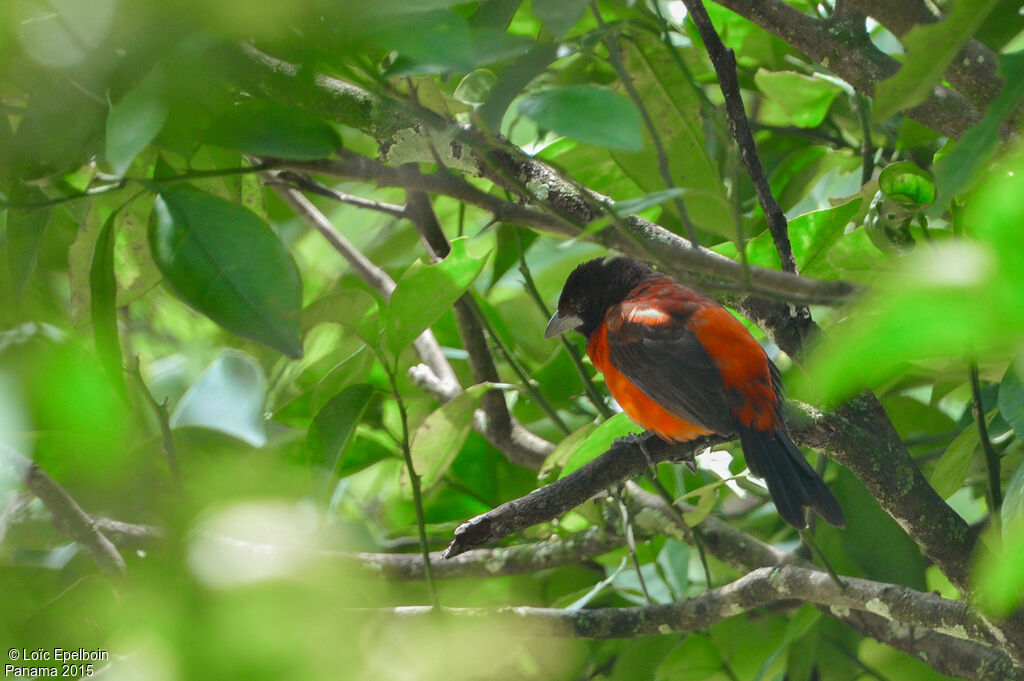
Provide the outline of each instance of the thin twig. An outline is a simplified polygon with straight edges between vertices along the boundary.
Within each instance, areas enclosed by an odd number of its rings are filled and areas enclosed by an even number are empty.
[[[128,368],[129,374],[135,381],[138,386],[143,397],[152,410],[159,425],[161,436],[161,447],[166,459],[175,487],[180,490],[182,486],[182,479],[180,469],[178,464],[173,434],[170,424],[170,418],[167,398],[161,403],[157,402],[142,377],[139,358],[137,354],[130,362]]]

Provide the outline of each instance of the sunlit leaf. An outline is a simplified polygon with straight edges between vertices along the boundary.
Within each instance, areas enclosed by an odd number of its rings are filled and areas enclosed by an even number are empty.
[[[758,113],[759,120],[765,124],[784,126],[790,125],[801,128],[812,128],[820,125],[825,118],[834,100],[843,91],[836,85],[821,78],[808,76],[790,71],[774,72],[759,68],[753,79],[765,97]]]
[[[964,429],[956,439],[949,445],[933,471],[930,482],[938,494],[943,498],[947,498],[959,489],[967,475],[972,458],[980,443],[979,433],[976,427],[971,426]]]
[[[944,207],[947,201],[969,186],[978,176],[978,170],[993,155],[1001,140],[1000,128],[1005,120],[1015,109],[1024,96],[1024,53],[1000,54],[999,72],[1005,84],[998,96],[987,109],[983,120],[964,134],[951,151],[940,158],[937,156],[934,168],[939,197],[937,204]]]
[[[224,353],[210,365],[180,400],[171,414],[170,421],[172,428],[191,426],[204,428],[224,433],[256,447],[262,447],[267,440],[264,412],[266,381],[262,367],[249,356],[241,352],[232,350]]]
[[[912,162],[906,161],[888,165],[881,172],[878,179],[879,189],[890,198],[901,203],[924,207],[934,202],[936,193],[935,185],[931,173]]]
[[[545,460],[539,473],[539,478],[544,478],[548,475],[559,470],[575,452],[582,442],[599,426],[595,423],[589,423],[574,431],[561,440]]]
[[[492,388],[485,383],[470,387],[426,417],[416,430],[411,439],[411,453],[414,466],[424,489],[428,489],[437,483],[447,471],[462,447],[471,429],[474,411],[479,407],[480,397],[484,392]]]
[[[450,254],[441,262],[433,265],[426,265],[421,260],[413,264],[400,279],[393,293],[385,317],[389,348],[396,354],[410,345],[415,338],[438,319],[465,292],[482,270],[487,257],[472,257],[467,250],[467,239],[461,238],[452,241]]]
[[[639,114],[634,105],[627,99],[606,89],[582,85],[548,89],[524,97],[519,103],[520,112],[531,118],[542,128],[585,143],[638,152],[643,144],[641,121]]]
[[[269,226],[251,212],[235,204],[185,185],[177,185],[160,193],[155,204],[155,217],[149,235],[154,260],[168,282],[183,300],[228,330],[271,346],[292,357],[302,356],[299,335],[301,283],[295,263]]]
[[[564,477],[577,470],[607,451],[615,440],[630,434],[642,432],[643,428],[631,421],[625,413],[617,413],[591,432],[568,459],[562,469],[559,478]]]

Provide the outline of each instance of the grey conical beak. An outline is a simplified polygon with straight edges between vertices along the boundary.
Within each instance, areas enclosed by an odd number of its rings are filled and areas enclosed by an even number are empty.
[[[545,338],[549,339],[564,332],[578,328],[583,323],[580,318],[573,315],[565,315],[560,312],[556,312],[552,317],[547,326],[545,332]]]

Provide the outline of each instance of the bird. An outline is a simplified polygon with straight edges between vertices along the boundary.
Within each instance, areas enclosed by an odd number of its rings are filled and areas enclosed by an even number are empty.
[[[789,437],[781,413],[784,398],[780,371],[740,321],[709,295],[681,284],[637,258],[620,256],[593,259],[579,265],[568,277],[561,292],[556,310],[545,329],[545,339],[573,330],[587,338],[586,351],[594,367],[603,373],[608,391],[631,420],[667,442],[683,442],[713,434],[739,439],[750,472],[763,480],[781,518],[797,529],[807,528],[806,508],[811,508],[832,526],[845,527],[844,515],[836,498]]]

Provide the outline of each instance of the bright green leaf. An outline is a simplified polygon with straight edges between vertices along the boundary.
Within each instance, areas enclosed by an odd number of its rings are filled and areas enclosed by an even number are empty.
[[[433,265],[425,265],[421,260],[414,263],[400,279],[391,297],[386,314],[386,325],[389,347],[395,355],[404,349],[457,301],[483,269],[487,257],[472,257],[467,250],[467,238],[460,238],[452,241],[450,254],[441,262]]]
[[[262,447],[267,440],[264,412],[266,381],[262,367],[251,357],[239,351],[229,350],[213,361],[196,382],[181,398],[170,417],[171,428],[192,426],[214,430],[227,434],[255,447]]]
[[[307,434],[307,441],[310,453],[310,463],[328,472],[333,477],[343,465],[348,444],[375,390],[372,386],[365,384],[356,384],[346,388],[340,393],[331,398],[315,416]]]
[[[984,20],[989,11],[997,5],[1000,0],[957,0],[947,12],[943,20],[937,23],[921,24],[914,27],[901,38],[907,54],[904,63],[896,74],[876,85],[874,109],[875,119],[881,121],[889,118],[898,112],[911,108],[925,101],[939,82],[943,73]]]
[[[700,491],[698,501],[694,509],[683,514],[684,520],[687,526],[692,527],[703,521],[710,513],[713,509],[718,497],[717,492],[718,484],[710,484]]]
[[[414,467],[421,480],[424,489],[428,489],[438,482],[451,465],[469,434],[472,425],[474,413],[479,404],[481,394],[493,388],[486,384],[478,384],[469,388],[427,416],[412,435],[410,447]],[[407,480],[407,470],[403,476],[403,485]]]
[[[824,120],[834,100],[842,91],[840,87],[822,78],[809,76],[790,71],[774,72],[759,68],[753,79],[765,98],[759,109],[758,118],[763,124],[804,128],[818,127]]]
[[[930,478],[930,482],[940,496],[945,499],[951,496],[961,487],[967,475],[975,452],[980,444],[980,436],[977,428],[972,425],[963,430],[958,437],[951,442],[937,464]]]
[[[881,172],[878,179],[879,189],[888,197],[901,203],[919,207],[927,206],[934,202],[936,194],[935,184],[930,172],[910,161],[905,161],[888,165]]]
[[[615,440],[632,433],[642,432],[642,427],[632,422],[625,413],[617,413],[597,428],[580,444],[572,455],[566,462],[559,477],[562,478],[577,470],[607,451]]]
[[[233,203],[186,185],[176,185],[157,196],[149,238],[154,260],[175,292],[190,305],[230,331],[273,347],[292,357],[302,356],[299,335],[301,295],[301,281],[294,261],[270,227],[251,212]]]
[[[224,111],[212,122],[205,138],[209,143],[250,154],[297,160],[311,160],[325,158],[341,147],[341,140],[334,128],[318,117],[301,108],[272,100],[247,100]]]
[[[378,304],[376,299],[364,291],[357,289],[349,289],[329,294],[314,301],[302,310],[302,330],[307,331],[320,323],[338,323],[370,345],[375,345],[380,326]]]
[[[588,423],[574,431],[561,440],[545,460],[538,475],[542,479],[561,469],[584,440],[599,426],[595,423]]]
[[[548,89],[522,98],[519,103],[520,112],[531,118],[542,128],[585,143],[630,151],[639,151],[643,145],[643,136],[640,116],[634,105],[627,99],[604,88],[582,85]]]
[[[978,562],[976,577],[979,604],[987,613],[1000,617],[1006,617],[1020,607],[1024,590],[1024,570],[1020,570],[1024,562],[1024,524],[1019,517],[1016,522],[1003,528],[1003,539],[1001,551],[991,551],[988,544],[983,540],[978,543],[982,559]]]

